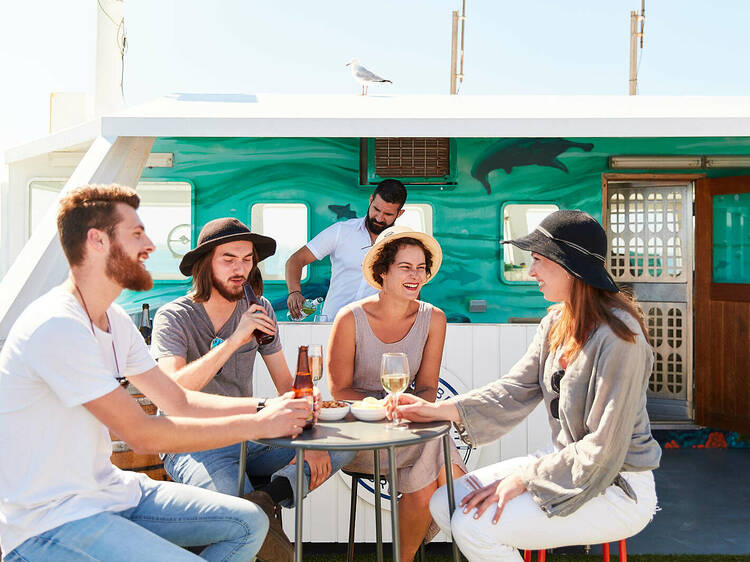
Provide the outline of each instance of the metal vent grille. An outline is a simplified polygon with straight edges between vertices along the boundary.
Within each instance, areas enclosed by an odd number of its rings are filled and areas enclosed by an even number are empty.
[[[376,138],[375,143],[375,174],[380,177],[423,178],[445,177],[450,174],[450,139],[446,138]]]

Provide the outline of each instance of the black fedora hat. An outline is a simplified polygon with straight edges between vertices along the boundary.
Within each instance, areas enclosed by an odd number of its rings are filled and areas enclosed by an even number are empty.
[[[612,292],[619,292],[618,288],[605,266],[606,260],[607,242],[606,233],[597,220],[585,212],[574,210],[559,210],[548,215],[535,230],[523,237],[513,240],[502,241],[501,244],[511,244],[519,248],[539,254],[555,262],[574,276],[594,287]]]
[[[206,223],[200,232],[196,247],[184,255],[179,266],[181,273],[186,276],[191,276],[193,267],[197,260],[218,245],[240,240],[246,240],[252,242],[259,262],[275,253],[276,249],[276,241],[269,237],[258,234],[252,233],[248,227],[236,218],[219,218]]]

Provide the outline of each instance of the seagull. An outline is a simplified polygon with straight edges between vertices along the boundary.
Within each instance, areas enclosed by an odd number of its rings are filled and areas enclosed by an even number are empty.
[[[358,58],[352,58],[345,66],[351,66],[351,70],[353,78],[362,85],[362,96],[367,95],[367,90],[369,85],[377,83],[392,83],[391,81],[383,78],[373,73],[361,65]]]

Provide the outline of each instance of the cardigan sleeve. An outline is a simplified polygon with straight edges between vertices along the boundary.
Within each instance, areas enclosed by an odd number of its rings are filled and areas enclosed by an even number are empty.
[[[603,339],[596,352],[589,392],[594,394],[585,417],[586,435],[555,452],[542,456],[521,469],[521,478],[535,501],[548,516],[557,515],[564,516],[573,512],[586,501],[602,493],[618,476],[629,448],[639,405],[645,393],[653,359],[651,349],[641,334],[633,344],[623,340],[610,331]]]
[[[535,408],[542,398],[542,392],[539,380],[540,369],[543,362],[542,355],[547,347],[546,339],[551,313],[541,321],[531,344],[524,355],[511,369],[506,375],[493,382],[455,398],[455,403],[462,421],[457,425],[461,438],[470,446],[479,446],[497,440],[516,426]]]

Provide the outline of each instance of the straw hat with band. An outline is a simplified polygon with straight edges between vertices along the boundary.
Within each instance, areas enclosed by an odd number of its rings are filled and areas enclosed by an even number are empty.
[[[257,255],[258,262],[274,254],[276,250],[276,241],[269,237],[252,233],[248,227],[236,218],[220,218],[208,222],[201,230],[196,247],[185,254],[179,266],[181,273],[186,276],[191,276],[193,267],[197,260],[218,245],[241,240],[246,240],[253,243],[254,251]]]
[[[372,267],[378,256],[385,244],[403,238],[412,238],[421,242],[424,246],[432,255],[432,263],[431,272],[425,283],[429,282],[437,273],[440,268],[442,260],[442,251],[440,245],[433,237],[421,232],[416,231],[406,226],[394,225],[382,231],[376,239],[374,244],[367,253],[363,261],[362,268],[363,275],[368,284],[377,290],[381,290],[382,286],[376,281],[373,272]]]
[[[559,210],[547,216],[534,231],[523,237],[513,240],[502,241],[501,244],[511,244],[521,249],[537,253],[555,262],[574,276],[594,287],[612,292],[620,292],[617,286],[605,267],[607,246],[606,233],[596,219],[586,213],[575,210]]]

